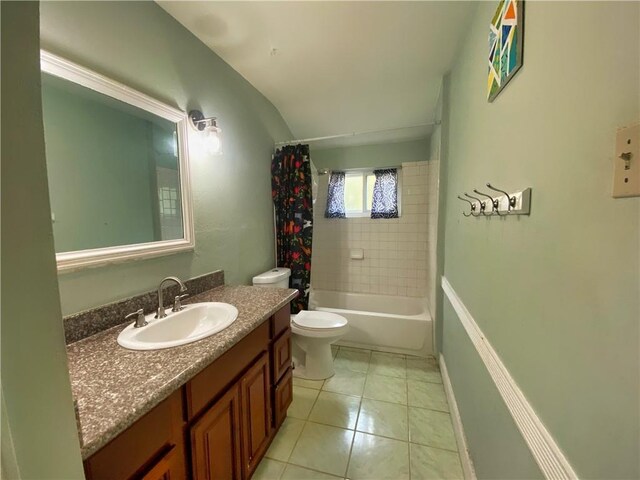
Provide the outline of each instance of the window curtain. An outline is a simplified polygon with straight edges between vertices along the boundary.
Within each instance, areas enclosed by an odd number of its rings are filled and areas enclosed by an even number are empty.
[[[291,269],[290,287],[299,290],[299,295],[291,304],[292,314],[308,308],[308,298],[310,283],[312,244],[313,206],[312,199],[312,179],[308,145],[298,145],[294,146],[286,146],[276,151],[273,157],[271,169],[272,177],[272,197],[275,209],[276,227],[277,266]]]
[[[328,189],[327,204],[325,214],[326,218],[346,218],[345,199],[345,172],[332,172],[329,180]]]
[[[373,192],[371,215],[371,219],[380,218],[399,218],[397,198],[397,190],[398,184],[397,169],[383,169],[381,170],[374,170],[375,180]]]

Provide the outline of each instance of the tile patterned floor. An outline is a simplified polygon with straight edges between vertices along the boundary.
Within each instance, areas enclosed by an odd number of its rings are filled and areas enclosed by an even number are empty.
[[[347,478],[353,480],[365,479],[384,480],[463,479],[463,474],[441,376],[435,360],[342,347],[333,347],[336,373],[333,377],[325,381],[313,381],[294,378],[294,399],[288,411],[288,416],[253,478],[257,480],[285,479],[300,480]]]

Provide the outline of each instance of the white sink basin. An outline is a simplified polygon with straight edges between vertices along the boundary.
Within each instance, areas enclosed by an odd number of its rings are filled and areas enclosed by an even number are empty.
[[[172,312],[168,309],[166,318],[155,319],[153,313],[145,317],[149,325],[139,328],[134,328],[134,324],[127,326],[119,335],[117,340],[120,345],[126,348],[136,350],[153,350],[167,348],[187,344],[202,339],[219,332],[231,325],[237,319],[238,313],[237,307],[226,303],[209,302],[185,305],[183,310],[176,312]]]

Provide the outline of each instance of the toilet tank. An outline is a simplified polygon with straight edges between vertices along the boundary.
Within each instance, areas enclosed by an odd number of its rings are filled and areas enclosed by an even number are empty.
[[[289,288],[289,278],[291,274],[291,270],[288,268],[275,268],[253,277],[253,285],[258,287],[285,288]]]

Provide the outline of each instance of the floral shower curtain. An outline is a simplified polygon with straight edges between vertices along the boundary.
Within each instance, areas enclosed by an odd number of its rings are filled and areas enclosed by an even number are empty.
[[[272,178],[272,196],[275,208],[276,224],[277,266],[291,268],[290,287],[300,291],[299,297],[291,303],[293,314],[308,308],[308,297],[310,285],[310,276],[311,270],[313,209],[312,198],[312,179],[308,145],[287,146],[277,150],[273,157],[271,168]]]

